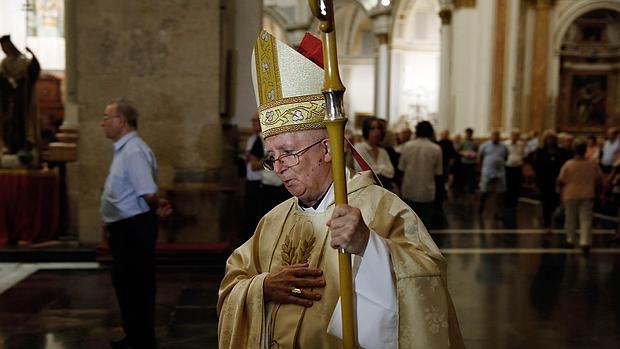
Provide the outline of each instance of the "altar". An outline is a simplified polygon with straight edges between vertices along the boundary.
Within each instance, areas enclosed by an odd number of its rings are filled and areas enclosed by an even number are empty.
[[[57,171],[43,170],[0,170],[0,246],[9,242],[27,244],[49,241],[57,238],[59,223],[59,201],[60,197],[59,188],[59,177]]]

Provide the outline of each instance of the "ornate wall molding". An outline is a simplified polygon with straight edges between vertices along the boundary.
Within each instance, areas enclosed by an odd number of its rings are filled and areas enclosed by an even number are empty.
[[[455,9],[464,8],[472,8],[476,7],[476,0],[454,0],[454,5]]]

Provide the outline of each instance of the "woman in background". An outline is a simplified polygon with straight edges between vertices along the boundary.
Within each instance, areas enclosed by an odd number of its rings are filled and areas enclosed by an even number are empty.
[[[394,167],[391,161],[388,153],[381,145],[386,133],[385,123],[380,119],[376,117],[369,117],[363,120],[362,129],[362,134],[365,141],[355,144],[355,148],[376,174],[379,178],[386,189],[392,190],[393,184],[393,180],[395,173]],[[357,172],[362,170],[360,166],[355,161],[354,165]]]

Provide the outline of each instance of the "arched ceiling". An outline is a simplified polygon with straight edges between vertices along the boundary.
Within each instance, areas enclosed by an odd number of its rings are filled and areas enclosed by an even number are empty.
[[[268,15],[273,16],[275,21],[284,26],[289,26],[298,25],[304,23],[309,23],[312,21],[313,17],[309,8],[307,0],[264,0],[263,5],[265,9],[269,9]],[[334,5],[336,9],[354,3],[363,9],[365,13],[369,13],[378,6],[389,6],[398,0],[335,0]],[[413,1],[411,0],[403,0],[406,1]]]

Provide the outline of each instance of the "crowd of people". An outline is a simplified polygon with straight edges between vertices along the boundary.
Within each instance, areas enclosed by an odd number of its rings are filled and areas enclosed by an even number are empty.
[[[573,235],[578,226],[580,231],[579,246],[587,253],[590,247],[593,208],[613,204],[620,208],[620,140],[618,128],[607,129],[604,142],[596,136],[578,137],[569,133],[546,130],[539,136],[538,131],[531,131],[524,138],[518,129],[512,129],[504,140],[499,130],[492,130],[488,138],[474,138],[474,129],[466,128],[463,136],[455,133],[451,138],[448,130],[443,130],[437,138],[431,122],[421,120],[413,131],[406,126],[394,133],[387,129],[385,121],[374,117],[364,119],[362,127],[363,140],[355,144],[356,149],[376,173],[386,188],[394,192],[410,205],[428,227],[437,228],[444,226],[443,204],[449,193],[477,202],[477,211],[481,214],[490,208],[488,201],[492,200],[496,219],[517,208],[519,197],[524,194],[541,200],[541,227],[550,230],[563,224],[567,233],[565,247],[573,247],[576,241]],[[351,156],[352,166],[358,171],[362,169]],[[521,192],[525,183],[533,183],[526,193]],[[620,228],[611,241],[620,241]]]

